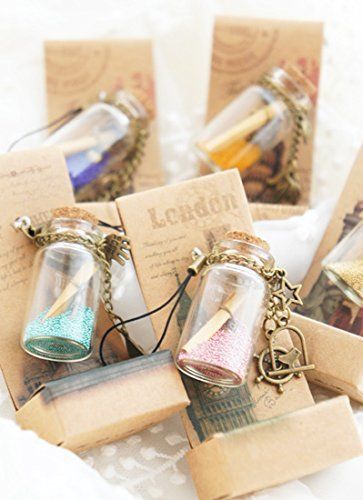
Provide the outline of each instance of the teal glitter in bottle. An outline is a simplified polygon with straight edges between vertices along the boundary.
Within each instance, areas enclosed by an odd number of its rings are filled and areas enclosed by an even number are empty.
[[[92,245],[100,243],[104,235],[96,226],[97,222],[83,217],[85,211],[80,210],[80,217],[56,216],[41,227],[45,234],[51,236],[49,244],[42,246],[36,253],[33,265],[32,278],[30,286],[28,307],[23,330],[22,347],[29,354],[49,361],[68,362],[82,361],[91,355],[94,334],[100,300],[102,274],[100,264],[92,250]],[[89,246],[82,244],[82,240],[89,242]],[[72,214],[78,209],[72,208]]]
[[[95,312],[89,307],[81,307],[74,311],[68,309],[60,314],[44,319],[45,316],[49,309],[41,314],[34,320],[27,325],[24,337],[24,345],[27,351],[39,356],[43,354],[48,356],[52,353],[60,360],[69,361],[75,359],[80,360],[88,357],[91,347],[91,342],[94,329],[95,319]]]

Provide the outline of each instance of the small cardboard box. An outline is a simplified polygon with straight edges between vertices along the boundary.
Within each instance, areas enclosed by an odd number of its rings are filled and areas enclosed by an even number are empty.
[[[316,369],[306,374],[308,380],[339,393],[347,394],[358,402],[363,403],[363,341],[362,337],[358,336],[337,328],[332,327],[323,323],[295,313],[293,313],[293,323],[304,332],[309,351],[309,360],[316,365]]]
[[[183,376],[191,404],[183,414],[183,422],[193,450],[190,454],[189,464],[201,498],[220,498],[236,493],[244,493],[274,485],[278,480],[287,481],[356,455],[362,450],[348,405],[340,399],[337,404],[315,405],[305,378],[293,380],[285,386],[283,397],[277,394],[276,388],[264,383],[255,384],[256,368],[252,364],[247,382],[243,386],[233,389],[215,387]],[[252,231],[252,222],[240,177],[236,169],[120,198],[116,202],[124,228],[131,240],[134,264],[147,307],[153,309],[171,295],[185,275],[192,249],[196,246],[205,252],[230,229]],[[164,344],[172,349],[176,346],[187,315],[196,281],[188,289],[177,309]],[[319,433],[325,426],[325,416],[335,414],[335,421],[341,427],[346,449],[343,454],[342,445],[336,446],[333,427],[325,436],[332,440],[319,451],[312,438],[313,431]],[[249,458],[248,469],[254,470],[253,481],[238,479],[245,456],[243,449],[246,435],[249,445]],[[161,334],[169,309],[152,316],[157,338]],[[282,445],[276,465],[271,467],[271,457],[275,458],[280,432]],[[296,455],[296,441],[305,446],[301,464]],[[259,352],[267,343],[262,332],[255,350]],[[264,461],[262,475],[256,474],[261,456]],[[287,346],[292,346],[288,333],[280,341]],[[294,434],[303,418],[305,423],[298,437]],[[294,467],[282,470],[293,455]],[[218,438],[212,437],[217,433],[221,433]],[[273,435],[273,444],[268,440]],[[333,421],[329,416],[328,425]],[[288,412],[291,416],[283,417]]]
[[[232,17],[217,17],[214,28],[207,119],[207,123],[247,87],[256,83],[262,74],[276,66],[283,66],[288,63],[296,65],[313,83],[318,89],[321,60],[321,53],[323,38],[323,23],[287,20]],[[277,173],[286,155],[279,144],[274,150],[274,154],[268,155],[257,164],[244,173],[243,178],[247,195],[250,201],[273,203],[270,191],[266,185],[266,179]],[[301,144],[298,165],[301,184],[301,196],[298,204],[309,205],[311,185],[313,145],[317,97],[313,95],[314,107],[310,115],[312,122],[312,132],[306,144]],[[206,173],[205,167],[201,172]]]
[[[164,184],[164,175],[161,165],[157,124],[157,107],[154,89],[154,67],[151,39],[114,39],[106,40],[47,41],[44,46],[48,113],[49,121],[53,120],[70,110],[94,101],[101,91],[112,92],[122,89],[129,91],[139,98],[148,110],[150,121],[150,135],[146,144],[145,156],[135,175],[133,182],[133,190],[137,192]]]
[[[170,351],[162,351],[155,354],[113,364],[49,382],[40,387],[27,403],[16,412],[16,419],[23,429],[32,429],[41,437],[54,444],[79,452],[98,445],[124,438],[157,423],[184,408],[188,402],[181,379],[175,367]]]
[[[320,470],[359,455],[363,452],[363,448],[348,398],[343,396],[263,422],[262,422],[225,434],[217,434],[187,454],[187,458],[200,500],[209,500],[237,498],[260,489],[273,486],[314,473]]]
[[[0,264],[1,283],[0,288],[0,314],[6,319],[0,340],[0,365],[21,426],[35,431],[50,442],[76,450],[81,450],[129,435],[157,422],[185,407],[189,402],[179,374],[168,351],[125,361],[101,368],[97,353],[97,342],[94,355],[82,363],[53,363],[35,358],[25,353],[20,347],[20,338],[29,285],[29,279],[36,247],[20,232],[16,232],[12,226],[14,219],[21,215],[30,215],[35,223],[45,222],[51,215],[51,209],[75,203],[64,159],[57,148],[47,148],[38,150],[7,154],[0,157],[0,187],[7,210],[0,213],[0,239],[1,243]],[[120,223],[115,205],[101,204],[92,207],[95,214],[107,222],[116,224]],[[120,340],[108,346],[108,358],[114,362],[129,357],[124,345]],[[101,333],[109,324],[108,319],[101,315],[98,326]]]
[[[296,312],[314,320],[310,325],[309,331],[320,332],[320,335],[309,335],[311,349],[316,353],[317,359],[322,357],[319,351],[323,352],[325,357],[321,362],[317,372],[309,374],[310,379],[334,390],[344,391],[353,398],[363,403],[362,391],[363,373],[362,353],[363,349],[363,309],[351,302],[328,278],[323,271],[321,262],[341,239],[347,235],[355,226],[363,220],[363,148],[362,148],[349,175],[332,217],[313,260],[312,264],[303,283],[302,293],[304,305],[296,309]],[[328,351],[330,356],[325,356]]]

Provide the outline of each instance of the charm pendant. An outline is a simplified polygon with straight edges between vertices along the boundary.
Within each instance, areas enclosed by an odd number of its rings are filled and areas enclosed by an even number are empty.
[[[271,334],[268,347],[263,350],[259,355],[255,354],[255,357],[258,361],[258,370],[260,375],[256,378],[256,382],[259,383],[264,380],[269,383],[278,386],[278,392],[283,393],[283,385],[290,381],[294,376],[300,378],[303,371],[311,370],[315,368],[315,364],[309,364],[308,353],[304,336],[300,330],[293,326],[279,327]],[[300,343],[301,350],[294,346],[289,350],[284,347],[279,345],[275,345],[276,337],[283,331],[288,331],[298,336]],[[299,360],[302,355],[302,361]]]
[[[294,377],[301,377],[303,372],[308,370],[315,369],[314,365],[309,363],[308,354],[305,339],[303,333],[297,328],[290,324],[291,311],[290,308],[291,304],[301,305],[302,301],[299,295],[301,287],[301,285],[292,285],[286,278],[286,271],[282,269],[275,269],[271,276],[267,277],[271,294],[268,308],[264,324],[265,335],[268,340],[268,346],[259,354],[253,355],[257,361],[257,367],[259,374],[256,378],[256,384],[264,381],[277,386],[278,392],[282,393],[284,390],[283,385],[290,381]],[[281,345],[276,344],[278,335],[284,331],[289,332],[299,339],[299,347],[293,346],[289,349]]]
[[[117,261],[120,265],[124,266],[126,260],[130,259],[129,253],[130,249],[130,242],[129,238],[124,235],[112,234],[107,235],[105,239],[106,240],[105,251],[106,258],[109,262],[113,260]]]

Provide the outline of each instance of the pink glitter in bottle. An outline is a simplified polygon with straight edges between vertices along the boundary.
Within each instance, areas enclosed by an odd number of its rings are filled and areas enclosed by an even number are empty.
[[[230,319],[208,340],[200,344],[188,352],[181,350],[178,358],[179,362],[188,361],[193,364],[195,363],[196,367],[207,376],[219,375],[220,369],[232,372],[240,377],[241,383],[245,381],[252,353],[253,344],[253,340],[242,323],[237,320]],[[211,365],[206,369],[205,364]],[[211,366],[216,368],[212,370]]]
[[[208,267],[201,279],[190,308],[176,355],[176,364],[182,372],[194,378],[214,385],[235,387],[245,382],[252,356],[256,337],[260,332],[269,297],[269,289],[265,280],[258,272],[243,264],[228,262],[218,262]],[[218,243],[215,248],[220,253],[228,255],[239,254],[268,268],[273,266],[274,261],[268,250],[267,244],[258,238],[244,233],[233,232],[224,240]]]

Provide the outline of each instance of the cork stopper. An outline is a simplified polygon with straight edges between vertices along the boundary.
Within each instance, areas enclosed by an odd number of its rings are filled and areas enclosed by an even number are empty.
[[[80,219],[91,223],[96,226],[98,225],[98,219],[93,215],[89,212],[83,209],[76,207],[60,207],[52,210],[52,214],[53,218],[61,218]]]
[[[226,233],[225,238],[229,240],[238,240],[253,244],[254,245],[258,246],[268,252],[269,252],[270,248],[268,243],[264,240],[263,239],[249,233],[241,231],[230,231]]]
[[[310,97],[316,94],[317,89],[314,83],[295,65],[291,63],[287,63],[284,67],[285,70],[295,81]]]

